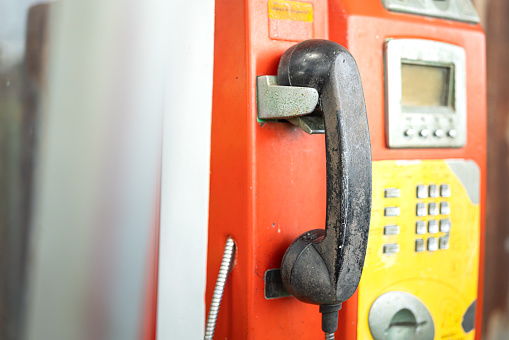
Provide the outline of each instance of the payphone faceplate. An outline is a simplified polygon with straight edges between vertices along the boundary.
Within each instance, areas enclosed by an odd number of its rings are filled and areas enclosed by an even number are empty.
[[[391,321],[398,312],[406,309],[411,310],[412,300],[402,301],[397,305],[376,307],[376,301],[387,293],[402,292],[419,300],[432,317],[425,324],[433,323],[434,334],[424,334],[417,339],[473,339],[475,334],[471,306],[477,299],[477,279],[479,268],[480,197],[480,168],[471,160],[399,160],[373,162],[373,208],[366,260],[359,290],[358,339],[368,339],[376,333],[373,323],[368,319],[388,321],[383,325],[377,325],[387,330],[398,325]],[[425,326],[416,314],[415,333]],[[390,298],[389,303],[395,303]]]
[[[265,272],[280,267],[284,251],[297,236],[313,228],[323,228],[325,219],[325,148],[323,135],[310,135],[290,123],[257,121],[256,79],[259,75],[276,75],[279,59],[287,49],[299,41],[310,38],[331,40],[347,48],[355,58],[362,79],[370,132],[373,167],[373,207],[383,210],[386,200],[400,201],[399,209],[402,214],[414,213],[418,203],[426,203],[425,209],[440,209],[441,198],[425,198],[420,201],[415,196],[416,185],[435,185],[448,184],[452,195],[448,199],[451,216],[449,249],[414,254],[430,259],[453,254],[459,243],[453,238],[466,236],[457,234],[460,202],[467,202],[464,184],[455,188],[453,182],[442,178],[456,176],[446,161],[451,159],[475,162],[479,168],[480,187],[479,204],[466,204],[479,214],[477,234],[478,259],[471,259],[480,269],[473,268],[469,292],[477,289],[476,294],[466,294],[472,302],[477,295],[477,316],[482,306],[483,278],[473,273],[482,272],[483,255],[486,157],[485,37],[480,25],[388,11],[379,0],[365,0],[304,1],[312,6],[312,16],[289,18],[271,16],[269,6],[276,1],[240,1],[216,1],[215,54],[209,228],[207,306],[211,300],[222,249],[227,236],[232,235],[237,245],[236,263],[222,301],[221,313],[216,332],[219,337],[231,339],[271,339],[278,338],[313,339],[322,337],[318,307],[302,303],[293,297],[265,299]],[[384,82],[384,44],[389,39],[426,39],[458,46],[465,50],[466,98],[466,141],[464,146],[455,148],[391,148],[387,145]],[[369,339],[368,314],[373,302],[385,292],[397,290],[417,295],[417,291],[391,285],[393,281],[374,287],[362,277],[359,292],[342,305],[337,339]],[[394,223],[384,224],[383,214],[371,223],[379,231],[381,242],[368,246],[372,252],[383,251],[384,239],[396,238],[402,242],[386,242],[389,249],[396,249],[391,243],[399,243],[400,252],[387,257],[388,261],[401,258],[406,263],[405,248],[414,250],[416,234],[408,234],[403,243],[403,234],[382,236],[385,225],[388,233],[395,232]],[[397,170],[400,160],[421,162],[407,167],[418,169],[419,176],[408,179],[396,172],[389,175],[395,177],[379,185],[381,164],[390,164],[389,171]],[[401,198],[383,198],[384,190],[398,187],[401,191]],[[435,162],[443,171],[425,170],[428,162]],[[480,317],[475,318],[475,338],[480,336]],[[434,316],[434,305],[417,296]],[[367,274],[374,261],[371,252],[363,276]],[[290,1],[280,0],[297,13],[300,9]],[[431,284],[423,284],[422,293],[435,291]],[[421,272],[421,267],[411,266],[414,277]],[[440,267],[451,261],[431,260]],[[439,231],[437,235],[437,248],[444,233]],[[445,288],[434,296],[438,303]],[[422,235],[426,247],[429,235]],[[440,219],[431,228],[440,228]],[[438,335],[440,325],[434,320]]]

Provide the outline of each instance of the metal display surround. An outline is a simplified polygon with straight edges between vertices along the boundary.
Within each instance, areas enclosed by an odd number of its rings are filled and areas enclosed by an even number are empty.
[[[480,20],[476,11],[470,0],[381,0],[385,8],[390,11],[407,13],[441,18],[472,23],[478,23]]]
[[[436,41],[420,39],[388,39],[385,43],[384,61],[385,65],[385,107],[387,142],[389,148],[457,148],[465,146],[466,142],[467,124],[466,117],[467,113],[466,102],[466,59],[465,50],[458,46]],[[407,62],[415,64],[435,66],[442,65],[451,67],[451,84],[454,88],[453,93],[454,108],[441,107],[429,108],[423,107],[421,111],[417,110],[405,111],[401,104],[402,94],[402,85],[401,76],[402,62]],[[439,137],[432,134],[438,130],[450,133]],[[410,130],[416,131],[414,135],[409,136],[405,133]],[[424,135],[423,130],[429,132],[424,136],[420,136],[419,131]]]

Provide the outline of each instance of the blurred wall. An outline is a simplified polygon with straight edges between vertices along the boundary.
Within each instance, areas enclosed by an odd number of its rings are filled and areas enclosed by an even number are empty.
[[[0,0],[0,279],[0,340],[20,339],[23,330],[22,321],[26,298],[26,274],[25,269],[28,263],[27,250],[32,204],[34,159],[40,114],[42,107],[42,98],[46,88],[46,70],[48,46],[48,16],[50,5],[46,0]]]
[[[487,37],[488,117],[488,147],[487,214],[484,303],[483,322],[483,339],[492,340],[509,339],[509,311],[508,307],[509,291],[509,152],[509,0],[475,0],[475,4],[479,12]]]

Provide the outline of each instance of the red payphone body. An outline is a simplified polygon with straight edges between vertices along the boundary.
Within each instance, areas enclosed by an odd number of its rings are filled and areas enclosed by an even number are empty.
[[[236,241],[235,265],[226,287],[216,330],[216,339],[316,339],[322,337],[318,307],[287,296],[284,292],[268,293],[272,271],[280,268],[284,253],[295,238],[308,230],[324,228],[326,216],[326,150],[324,136],[301,122],[270,121],[258,119],[260,96],[257,92],[257,77],[276,74],[280,58],[286,50],[302,40],[325,39],[336,42],[348,49],[356,61],[361,77],[369,127],[373,173],[371,222],[363,273],[357,292],[343,306],[339,315],[338,339],[406,339],[410,333],[417,339],[479,339],[481,323],[486,153],[486,115],[485,38],[469,1],[321,0],[295,1],[271,0],[245,2],[216,1],[215,48],[211,160],[210,206],[207,287],[206,303],[210,303],[225,241],[229,235]]]

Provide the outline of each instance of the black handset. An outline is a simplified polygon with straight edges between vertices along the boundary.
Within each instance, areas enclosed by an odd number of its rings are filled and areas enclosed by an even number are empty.
[[[322,328],[327,333],[333,333],[337,327],[337,313],[342,303],[352,296],[357,288],[362,272],[367,245],[371,210],[371,156],[370,141],[366,111],[360,75],[355,61],[351,54],[339,44],[325,40],[306,40],[288,49],[281,58],[278,69],[278,85],[309,87],[315,88],[319,94],[319,108],[323,113],[325,125],[327,185],[326,229],[312,230],[301,235],[290,245],[284,256],[281,267],[281,273],[284,286],[293,295],[301,301],[320,305],[320,310],[323,314]]]

